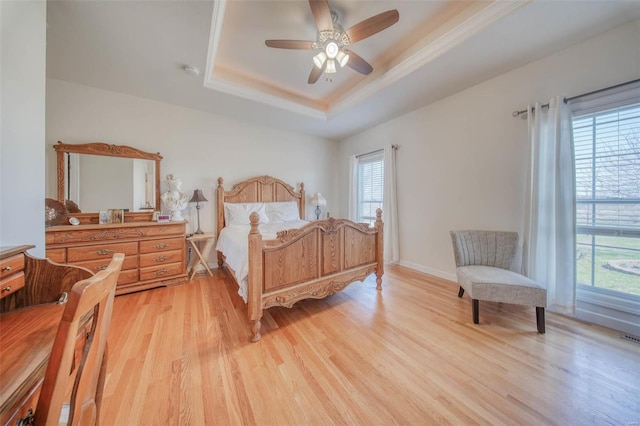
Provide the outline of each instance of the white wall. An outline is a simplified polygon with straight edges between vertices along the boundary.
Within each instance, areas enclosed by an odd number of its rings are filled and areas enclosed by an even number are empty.
[[[527,121],[511,117],[512,112],[537,101],[545,102],[556,95],[569,97],[589,91],[640,78],[640,21],[636,21],[463,91],[423,108],[368,130],[343,141],[339,155],[341,188],[348,187],[348,155],[373,151],[389,141],[400,144],[397,154],[400,245],[401,264],[455,281],[455,270],[449,230],[458,229],[488,229],[517,231],[522,235],[524,223],[524,198],[526,182],[528,150]],[[346,191],[341,193],[341,215],[346,217],[348,204]]]
[[[195,110],[74,84],[54,79],[47,79],[46,153],[47,157],[47,194],[55,196],[55,152],[52,147],[59,139],[67,143],[101,142],[132,146],[149,152],[159,152],[163,157],[161,165],[162,181],[167,174],[173,174],[182,180],[182,190],[190,199],[194,189],[201,189],[209,202],[200,204],[201,227],[206,233],[215,230],[215,214],[217,178],[224,177],[226,189],[230,189],[233,183],[254,176],[266,174],[280,178],[297,188],[300,182],[304,182],[307,195],[307,209],[309,219],[313,210],[308,201],[314,192],[322,192],[327,197],[328,207],[337,206],[337,167],[334,162],[338,151],[338,143],[319,138],[274,129]],[[196,210],[194,205],[189,205],[188,210],[182,213],[191,220],[188,231],[196,231]]]
[[[37,247],[29,252],[37,256],[44,256],[44,166],[45,112],[46,1],[0,1],[0,165],[0,246],[33,244]]]

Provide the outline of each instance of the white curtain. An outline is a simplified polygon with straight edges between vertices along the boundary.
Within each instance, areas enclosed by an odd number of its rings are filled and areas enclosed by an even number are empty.
[[[349,191],[348,218],[353,221],[357,221],[357,210],[358,188],[358,159],[356,155],[349,155]]]
[[[528,121],[530,144],[529,192],[525,228],[524,263],[525,273],[531,278],[547,288],[548,305],[552,309],[568,312],[575,312],[575,172],[571,128],[571,111],[562,98],[557,97],[550,100],[548,110],[537,104],[528,107]]]
[[[396,178],[396,150],[390,143],[384,146],[384,196],[383,201],[384,241],[384,257],[386,261],[395,263],[399,261],[399,243],[398,220],[397,201]]]

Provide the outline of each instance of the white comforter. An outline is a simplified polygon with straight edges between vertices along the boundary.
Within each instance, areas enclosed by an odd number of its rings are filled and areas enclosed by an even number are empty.
[[[248,250],[248,236],[250,229],[250,225],[231,225],[225,227],[220,233],[217,241],[216,250],[222,252],[226,258],[226,263],[235,271],[239,286],[238,294],[247,302]],[[284,222],[262,224],[258,226],[264,240],[275,239],[278,231],[288,229],[299,228],[310,222],[299,220]]]

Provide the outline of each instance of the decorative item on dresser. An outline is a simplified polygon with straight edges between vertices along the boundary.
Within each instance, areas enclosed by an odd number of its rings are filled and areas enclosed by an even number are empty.
[[[114,253],[118,252],[126,254],[116,289],[116,295],[168,285],[178,284],[187,281],[186,264],[186,222],[178,222],[161,223],[155,222],[135,222],[118,224],[63,226],[50,227],[46,229],[46,249],[47,257],[56,262],[82,266],[94,272],[106,268]]]
[[[308,298],[323,298],[338,292],[353,282],[363,280],[372,274],[376,275],[377,290],[381,289],[383,270],[383,234],[382,211],[378,209],[374,227],[348,220],[332,218],[310,222],[301,220],[304,214],[304,185],[298,193],[291,186],[280,180],[269,176],[260,176],[238,183],[229,191],[224,191],[222,178],[218,178],[218,242],[217,246],[219,267],[225,265],[239,287],[239,294],[247,301],[248,316],[251,326],[251,341],[260,340],[261,321],[263,310],[273,306],[292,307],[297,301]]]
[[[182,216],[182,211],[186,206],[188,201],[186,195],[181,192],[181,188],[182,184],[181,180],[176,177],[172,174],[168,174],[166,177],[165,183],[167,190],[161,197],[163,202],[167,209],[171,211],[171,221],[181,221],[185,219]]]

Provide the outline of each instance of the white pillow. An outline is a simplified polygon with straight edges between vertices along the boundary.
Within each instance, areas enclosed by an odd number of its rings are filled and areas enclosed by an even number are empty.
[[[258,213],[260,218],[259,223],[264,224],[268,223],[269,219],[266,213],[264,203],[225,203],[224,208],[225,219],[226,225],[250,225],[250,214],[254,212]]]
[[[285,222],[300,220],[298,206],[295,201],[290,201],[288,202],[271,202],[265,203],[266,211],[268,217],[270,222],[274,223]]]

